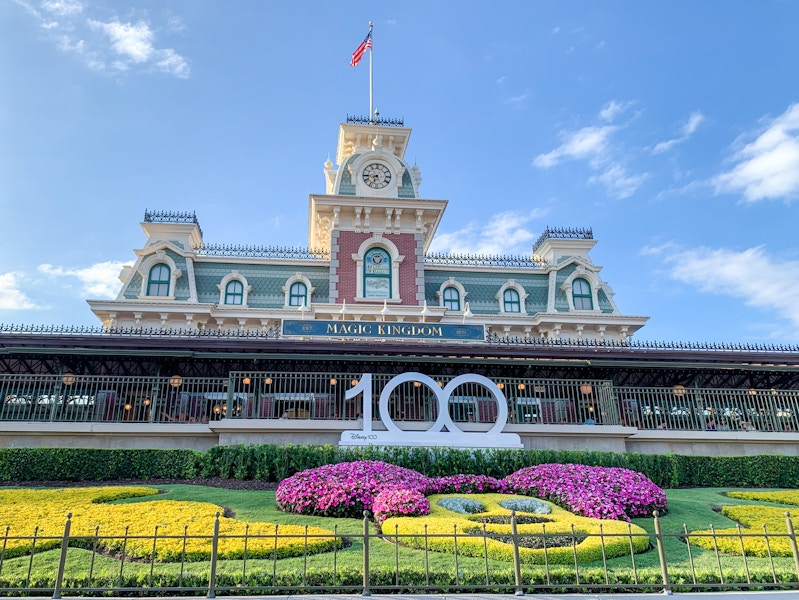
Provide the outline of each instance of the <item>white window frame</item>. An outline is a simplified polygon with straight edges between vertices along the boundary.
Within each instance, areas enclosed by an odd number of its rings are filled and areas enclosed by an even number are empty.
[[[467,292],[462,284],[452,277],[443,282],[436,294],[439,301],[439,306],[446,309],[444,302],[444,291],[448,288],[453,288],[457,290],[460,296],[460,309],[453,312],[463,313],[465,310]]]
[[[219,306],[229,307],[246,308],[248,305],[248,296],[252,289],[251,285],[249,285],[247,279],[236,270],[234,270],[223,278],[217,286],[220,293]],[[235,280],[239,281],[243,286],[243,296],[241,305],[233,304],[226,304],[225,300],[227,284]]]
[[[162,250],[160,250],[141,261],[137,270],[141,277],[141,286],[139,296],[139,300],[149,299],[162,301],[175,299],[175,291],[177,279],[182,276],[182,271],[176,267],[175,261]],[[155,266],[160,263],[169,267],[170,273],[169,294],[166,296],[153,296],[147,295],[150,271]]]
[[[525,291],[522,285],[521,285],[512,279],[506,282],[499,290],[495,297],[498,303],[500,312],[501,314],[516,315],[527,315],[526,306],[526,300],[529,295]],[[513,289],[519,294],[520,304],[520,312],[511,312],[505,311],[504,292],[509,289]]]
[[[284,308],[290,308],[296,310],[300,307],[290,305],[290,294],[291,286],[295,283],[303,283],[306,288],[306,308],[310,308],[312,303],[312,299],[315,289],[308,278],[300,273],[296,273],[295,275],[288,279],[282,288],[284,295]]]
[[[567,298],[569,309],[571,311],[582,313],[593,313],[600,312],[598,300],[598,291],[601,287],[602,283],[597,274],[586,269],[580,266],[568,277],[560,287],[565,294]],[[585,279],[591,287],[592,309],[576,309],[574,305],[573,294],[573,283],[575,279]]]

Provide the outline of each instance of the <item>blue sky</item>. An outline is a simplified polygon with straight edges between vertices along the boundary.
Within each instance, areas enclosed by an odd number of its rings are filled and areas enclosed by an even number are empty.
[[[306,246],[308,193],[324,193],[323,162],[334,155],[339,121],[368,112],[368,62],[350,68],[349,57],[374,22],[375,105],[385,117],[401,117],[414,130],[406,156],[423,170],[422,196],[450,200],[434,250],[526,254],[544,227],[592,227],[598,242],[592,254],[623,313],[651,316],[638,339],[772,343],[799,342],[799,245],[796,241],[799,180],[798,2],[789,1],[612,1],[376,2],[218,1],[0,0],[0,323],[97,324],[84,299],[115,296],[121,264],[132,263],[145,238],[138,225],[146,209],[196,211],[208,243]]]

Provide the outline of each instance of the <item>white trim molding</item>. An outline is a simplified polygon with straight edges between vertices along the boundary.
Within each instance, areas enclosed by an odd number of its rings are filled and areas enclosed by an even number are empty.
[[[569,312],[574,312],[593,313],[600,312],[598,298],[598,290],[602,287],[602,283],[598,276],[595,272],[590,271],[582,265],[577,267],[571,275],[561,284],[560,289],[565,293],[569,307]],[[583,279],[587,281],[591,287],[592,309],[588,310],[580,309],[582,310],[575,309],[573,298],[573,283],[575,279]]]
[[[298,282],[304,284],[306,288],[306,299],[305,306],[309,309],[312,303],[312,298],[315,288],[311,284],[310,280],[300,272],[298,272],[288,279],[282,288],[284,295],[284,308],[295,308],[290,305],[290,291],[293,284]]]
[[[234,270],[225,276],[217,286],[220,292],[219,306],[222,307],[248,307],[248,296],[252,289],[247,280],[238,270]],[[232,281],[239,281],[243,286],[243,296],[241,305],[227,304],[225,302],[226,291],[227,285]]]
[[[138,298],[141,300],[153,299],[161,301],[164,300],[175,300],[176,280],[182,276],[182,271],[176,267],[174,260],[166,254],[165,250],[158,250],[153,254],[142,260],[137,270],[141,277],[141,288]],[[165,296],[151,296],[147,295],[147,290],[149,279],[150,270],[158,264],[166,264],[170,269],[170,282],[169,295]]]
[[[464,312],[465,308],[467,292],[462,284],[453,277],[449,277],[446,281],[444,281],[436,293],[436,297],[438,298],[440,307],[445,307],[444,302],[444,290],[451,287],[454,288],[458,291],[460,298],[460,310],[455,312],[460,313]]]
[[[517,283],[514,279],[510,279],[501,287],[495,297],[499,305],[500,314],[504,314],[527,315],[526,306],[526,300],[529,295],[526,292],[521,284]],[[509,289],[516,290],[519,295],[520,301],[520,312],[505,312],[504,292]]]

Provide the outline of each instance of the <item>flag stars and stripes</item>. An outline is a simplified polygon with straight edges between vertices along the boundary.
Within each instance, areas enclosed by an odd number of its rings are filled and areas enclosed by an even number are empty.
[[[371,30],[363,41],[353,53],[351,61],[349,66],[357,66],[360,61],[367,50],[372,48],[372,33]]]

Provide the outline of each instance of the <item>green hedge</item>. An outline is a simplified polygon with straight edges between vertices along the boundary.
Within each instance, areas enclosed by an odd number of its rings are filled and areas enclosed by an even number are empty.
[[[624,454],[587,451],[507,450],[502,449],[476,450],[440,448],[390,447],[280,446],[273,445],[215,446],[206,452],[188,450],[31,448],[0,449],[0,481],[12,482],[57,480],[74,481],[103,481],[119,479],[138,479],[214,477],[248,480],[278,481],[301,470],[332,463],[357,460],[380,460],[416,470],[430,476],[441,476],[462,473],[478,473],[500,478],[524,467],[545,463],[571,463],[628,468],[645,474],[661,487],[760,487],[799,488],[799,456],[765,455],[730,457]]]
[[[49,448],[14,448],[0,450],[0,481],[16,482],[33,481],[103,481],[119,479],[150,479],[165,478],[188,479],[198,476],[207,457],[204,453],[191,450],[127,449]]]

